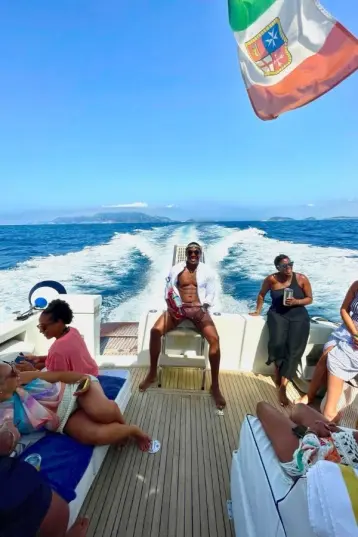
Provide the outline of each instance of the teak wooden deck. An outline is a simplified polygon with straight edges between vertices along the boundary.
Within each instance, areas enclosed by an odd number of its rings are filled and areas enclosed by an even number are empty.
[[[164,369],[162,388],[152,388],[143,394],[138,391],[138,385],[146,373],[145,368],[132,368],[132,396],[125,414],[128,422],[136,423],[162,443],[161,451],[154,455],[142,453],[133,444],[119,450],[111,448],[82,508],[82,515],[90,516],[89,537],[234,537],[234,527],[228,517],[227,502],[230,498],[230,485],[229,481],[232,452],[237,448],[240,426],[246,413],[255,413],[257,401],[266,400],[277,406],[277,393],[272,379],[251,374],[223,372],[221,376],[222,389],[228,403],[223,416],[219,416],[208,392],[200,390],[200,373],[196,370],[178,368]],[[290,386],[289,395],[291,399],[298,396],[296,390]],[[210,373],[205,387],[210,386]]]
[[[139,323],[129,322],[110,322],[101,324],[100,341],[100,355],[137,355],[138,337],[138,329]]]

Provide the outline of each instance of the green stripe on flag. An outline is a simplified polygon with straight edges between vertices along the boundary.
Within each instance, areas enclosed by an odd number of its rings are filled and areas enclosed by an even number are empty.
[[[228,0],[229,16],[230,25],[233,31],[239,32],[247,29],[252,24],[268,9],[274,4],[276,0]],[[291,1],[293,0],[286,0]]]

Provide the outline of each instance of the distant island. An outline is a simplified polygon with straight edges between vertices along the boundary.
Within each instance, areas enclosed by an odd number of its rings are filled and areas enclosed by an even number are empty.
[[[336,217],[332,217],[327,219],[330,220],[357,220],[358,218],[358,217],[354,216],[356,217],[346,216],[338,216]]]
[[[97,213],[93,215],[79,216],[58,217],[47,223],[52,224],[87,224],[100,223],[104,224],[121,223],[136,223],[169,223],[174,221],[166,217],[152,216],[139,212],[113,212],[111,213]]]
[[[272,217],[267,220],[269,221],[273,221],[278,222],[285,221],[289,221],[296,220],[293,218],[287,217],[283,217],[277,216],[276,217]]]

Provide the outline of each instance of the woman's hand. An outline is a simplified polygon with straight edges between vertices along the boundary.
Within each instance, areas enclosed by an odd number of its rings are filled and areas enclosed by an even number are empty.
[[[15,448],[20,437],[19,432],[15,426],[11,421],[5,421],[0,428],[0,456],[10,455]]]
[[[334,423],[321,421],[317,420],[314,426],[310,427],[308,431],[307,430],[307,434],[311,432],[321,438],[326,438],[330,436],[333,432],[337,432],[341,430]]]
[[[85,394],[89,389],[91,384],[91,378],[88,376],[84,376],[80,381],[77,388],[76,393],[75,391],[74,396],[77,396]]]
[[[292,306],[296,306],[300,305],[300,301],[299,299],[291,298],[287,298],[285,302],[284,301],[284,305],[291,307]]]
[[[28,371],[36,371],[36,370],[35,366],[31,363],[24,360],[24,361],[17,363],[16,364],[16,369],[21,372]]]
[[[356,348],[358,348],[358,335],[354,335],[352,339],[353,339],[353,346]]]
[[[256,311],[252,312],[249,312],[249,315],[252,316],[259,316],[260,314],[260,312]]]

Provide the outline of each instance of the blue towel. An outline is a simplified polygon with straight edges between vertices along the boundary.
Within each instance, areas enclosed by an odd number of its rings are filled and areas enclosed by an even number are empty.
[[[125,382],[125,378],[103,375],[99,375],[98,378],[104,392],[108,399],[113,400],[116,398],[121,389]]]
[[[42,458],[41,469],[41,474],[49,483],[52,489],[56,492],[69,503],[76,498],[75,489],[82,478],[89,464],[93,451],[93,446],[84,445],[65,435],[49,432],[42,438],[23,452],[20,457],[22,459],[33,453],[40,454]],[[116,398],[126,380],[119,377],[99,376],[98,379],[107,397],[112,400]]]

